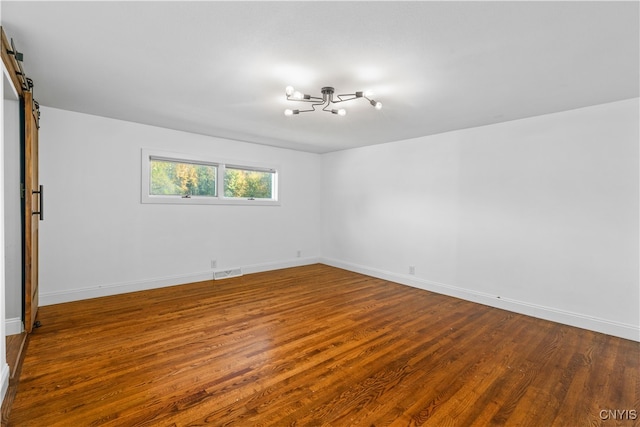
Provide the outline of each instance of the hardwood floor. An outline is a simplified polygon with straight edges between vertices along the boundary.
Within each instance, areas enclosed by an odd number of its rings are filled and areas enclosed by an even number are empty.
[[[639,343],[536,319],[321,265],[309,266],[44,307],[39,310],[42,327],[32,333],[8,426],[253,426],[419,426],[476,426],[499,425],[536,426],[637,426],[640,407]]]
[[[7,354],[6,353],[7,364],[9,365],[10,373],[10,377],[13,378],[16,373],[17,369],[19,368],[21,356],[26,343],[27,338],[27,334],[23,332],[24,333],[12,335],[7,336],[5,340],[6,344]]]
[[[29,338],[27,334],[24,332],[20,334],[10,335],[6,337],[6,360],[9,367],[9,381],[8,388],[3,399],[0,413],[3,427],[5,425],[16,394],[22,365]]]

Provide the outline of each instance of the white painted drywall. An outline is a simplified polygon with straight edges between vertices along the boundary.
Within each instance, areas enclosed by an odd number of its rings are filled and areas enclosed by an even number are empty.
[[[45,219],[40,226],[40,296],[42,305],[159,286],[212,278],[211,260],[216,258],[219,269],[246,267],[251,271],[318,261],[320,241],[320,155],[204,136],[50,108],[41,107],[40,162],[41,181],[45,186]],[[148,148],[273,165],[279,168],[279,206],[181,205],[141,204],[141,148]]]
[[[637,340],[639,319],[638,258],[638,98],[587,108],[393,143],[318,155],[208,137],[43,107],[41,135],[41,176],[47,192],[46,219],[41,228],[41,297],[46,304],[189,281],[210,274],[210,259],[217,259],[220,268],[243,266],[256,270],[321,260],[334,265],[516,311]],[[140,201],[140,152],[142,147],[266,163],[275,162],[281,169],[281,207],[142,205]],[[298,248],[303,251],[303,260],[295,259]],[[415,275],[409,275],[409,266],[415,266]]]
[[[638,198],[639,194],[638,141],[639,115],[638,98],[592,107],[392,143],[332,153],[323,156],[322,223],[322,254],[327,263],[486,303],[638,340],[639,304]],[[415,275],[409,275],[409,266],[415,266]]]
[[[19,101],[4,99],[4,127],[3,131],[4,139],[4,198],[5,268],[5,315],[7,320],[11,322],[11,330],[7,334],[20,333],[22,329],[21,325],[22,307],[22,257],[20,175],[20,105]]]

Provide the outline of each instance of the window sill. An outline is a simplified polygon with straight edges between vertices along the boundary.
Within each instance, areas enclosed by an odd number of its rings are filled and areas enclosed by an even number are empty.
[[[168,204],[191,205],[232,205],[255,206],[280,206],[280,201],[269,199],[255,199],[253,200],[241,198],[224,198],[202,197],[197,197],[193,196],[188,198],[177,197],[173,196],[149,196],[143,195],[141,203],[146,204]]]

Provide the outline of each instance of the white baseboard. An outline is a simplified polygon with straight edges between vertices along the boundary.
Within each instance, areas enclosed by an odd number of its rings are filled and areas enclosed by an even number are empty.
[[[22,318],[12,318],[10,319],[6,319],[5,322],[5,334],[6,336],[19,334],[23,332],[24,330],[23,323],[21,319]]]
[[[4,400],[7,391],[9,386],[10,371],[8,363],[4,363],[0,371],[0,406]]]
[[[43,306],[113,295],[139,291],[172,286],[179,285],[201,281],[213,280],[213,270],[211,271],[194,273],[154,278],[129,282],[118,283],[102,284],[90,287],[49,293],[41,292],[39,296],[39,304]],[[289,260],[244,266],[236,266],[233,268],[242,268],[243,274],[250,274],[260,272],[319,263],[318,257],[308,257],[306,258],[297,258]]]
[[[485,305],[539,318],[640,342],[640,326],[627,324],[559,309],[496,296],[480,292],[415,277],[411,275],[404,275],[329,258],[307,257],[275,262],[241,266],[243,274],[248,274],[313,264],[318,262],[339,268],[450,296]],[[178,285],[200,281],[213,280],[213,271],[171,276],[121,283],[103,284],[92,287],[40,294],[40,302],[41,306],[151,289]],[[22,332],[22,322],[15,323],[15,319],[6,319],[7,335]]]
[[[623,338],[635,341],[640,341],[640,326],[627,324],[559,309],[506,298],[499,298],[493,295],[423,279],[410,275],[404,275],[328,258],[321,258],[320,262],[331,266],[414,287],[457,298],[538,318]]]
[[[250,274],[262,272],[302,266],[307,265],[315,264],[320,262],[320,259],[317,257],[304,257],[282,261],[257,264],[242,267],[243,274]]]

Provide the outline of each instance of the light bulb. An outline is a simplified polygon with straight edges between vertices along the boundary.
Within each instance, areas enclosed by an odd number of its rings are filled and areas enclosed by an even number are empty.
[[[289,116],[293,115],[293,111],[290,109],[285,109],[284,114],[285,116]]]
[[[285,90],[285,92],[287,96],[291,96],[294,92],[294,87],[292,86],[287,86]]]
[[[293,93],[293,98],[299,100],[303,99],[303,95],[304,96],[301,92],[297,91],[296,91],[294,92]]]
[[[364,96],[368,98],[369,98],[373,96],[373,92],[374,91],[368,90],[364,92]]]
[[[370,104],[376,108],[378,110],[382,108],[382,104],[381,103],[374,100],[370,100]]]
[[[338,111],[338,115],[343,116],[347,115],[346,114],[346,110],[344,109],[339,109]]]

